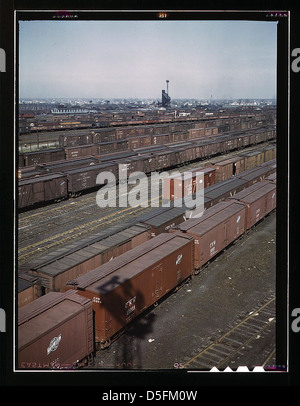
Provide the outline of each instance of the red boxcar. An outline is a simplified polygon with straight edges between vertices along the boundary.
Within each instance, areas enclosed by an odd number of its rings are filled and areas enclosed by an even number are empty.
[[[79,361],[86,361],[94,352],[92,301],[79,295],[74,290],[62,293],[52,292],[35,300],[19,309],[18,324],[18,368],[23,369],[60,369],[65,368],[70,369],[77,365]]]
[[[69,283],[66,289],[77,289],[79,294],[92,300],[95,314],[95,341],[100,344],[100,348],[105,348],[127,325],[131,321],[190,276],[193,272],[193,240],[188,236],[164,233],[144,243],[122,255]]]

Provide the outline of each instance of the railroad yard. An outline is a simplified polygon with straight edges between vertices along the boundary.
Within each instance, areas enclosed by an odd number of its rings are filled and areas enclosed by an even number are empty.
[[[105,128],[56,131],[52,129],[39,137],[53,147],[24,153],[24,144],[29,141],[32,149],[37,147],[34,135],[19,135],[22,147],[19,153],[18,177],[17,260],[19,341],[17,363],[18,369],[185,369],[192,372],[245,365],[251,368],[258,366],[271,369],[276,365],[275,335],[276,217],[276,119],[274,110],[223,114],[210,117],[160,122],[156,119],[135,123],[108,123]],[[164,194],[157,195],[155,208],[150,195],[137,206],[115,207],[98,207],[97,196],[101,186],[96,180],[100,171],[109,171],[120,182],[119,164],[125,165],[128,177],[138,170],[148,176],[148,183],[142,187],[150,191],[150,173],[166,171],[191,172],[190,178],[181,182],[178,191],[174,179],[168,207],[162,207]],[[203,195],[205,212],[197,218],[184,205],[178,208],[174,202],[198,194]],[[196,171],[204,170],[203,184],[198,187]],[[134,190],[135,185],[128,185],[127,194]]]

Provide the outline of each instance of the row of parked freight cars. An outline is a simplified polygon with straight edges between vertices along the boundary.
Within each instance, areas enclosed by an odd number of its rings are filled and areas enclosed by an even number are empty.
[[[264,131],[258,130],[252,133],[242,132],[193,141],[162,145],[154,147],[137,149],[121,153],[111,153],[98,156],[91,156],[78,159],[71,159],[53,162],[26,168],[20,170],[20,179],[18,183],[18,209],[30,208],[34,205],[67,198],[97,188],[96,180],[99,173],[104,171],[113,173],[117,183],[119,178],[119,164],[126,165],[128,177],[131,173],[139,171],[148,174],[170,169],[191,162],[208,158],[272,140],[276,137],[275,129],[265,129]],[[248,170],[252,161],[254,166],[271,158],[266,159],[270,154],[269,150],[276,151],[275,146],[266,147],[251,156],[241,152],[241,166]],[[260,156],[261,161],[257,162],[256,156]]]
[[[83,274],[65,282],[57,292],[50,292],[19,309],[18,340],[18,364],[19,369],[60,368],[76,368],[91,357],[95,350],[106,347],[123,332],[127,325],[191,277],[209,263],[212,259],[240,237],[276,208],[276,176],[272,175],[245,188],[208,208],[201,217],[190,219],[144,242],[99,266],[97,266]]]
[[[43,255],[37,259],[23,265],[19,270],[19,306],[23,306],[43,294],[53,290],[58,291],[62,290],[66,281],[85,273],[92,269],[131,249],[152,237],[156,236],[168,230],[182,222],[187,218],[187,210],[184,204],[180,208],[171,201],[169,206],[156,208],[147,213],[133,219],[129,222],[115,225],[82,238],[79,242],[73,242]],[[247,170],[227,180],[215,183],[213,168],[206,167],[198,168],[197,170],[209,169],[207,173],[212,175],[204,185],[204,189],[198,192],[204,195],[204,208],[208,209],[216,204],[258,182],[276,176],[276,160],[271,160],[252,169]]]
[[[125,151],[172,143],[201,139],[218,135],[226,135],[230,132],[233,134],[236,130],[232,130],[229,125],[224,125],[216,127],[206,127],[207,123],[205,122],[198,125],[194,124],[195,128],[184,128],[188,124],[166,124],[163,126],[138,126],[119,129],[115,128],[99,130],[98,132],[61,134],[59,136],[59,147],[57,148],[19,153],[19,160],[18,164],[19,168],[40,164],[47,162],[52,162],[65,159]],[[248,130],[250,135],[254,137],[254,130],[257,137],[260,132],[265,132],[268,127],[261,127]],[[204,128],[199,126],[204,124]]]
[[[34,133],[38,131],[55,131],[63,129],[71,129],[103,127],[105,128],[114,127],[140,126],[174,122],[178,123],[191,122],[196,122],[200,119],[199,115],[182,114],[173,112],[165,113],[161,112],[145,112],[142,114],[136,114],[136,112],[113,114],[105,114],[77,115],[62,115],[58,116],[54,115],[43,116],[42,119],[38,118],[34,118],[34,114],[23,114],[19,115],[19,135]],[[231,112],[214,112],[210,118],[211,122],[223,120],[229,123],[260,121],[264,123],[269,123],[274,120],[276,112],[271,109],[258,110],[248,109],[250,110]],[[203,121],[208,118],[202,118]]]

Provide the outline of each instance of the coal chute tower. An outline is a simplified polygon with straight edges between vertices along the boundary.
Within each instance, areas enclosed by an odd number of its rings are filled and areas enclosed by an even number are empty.
[[[167,91],[163,90],[162,91],[162,106],[165,107],[171,106],[170,105],[170,103],[171,99],[168,93],[168,88],[169,80],[166,80],[167,86]]]

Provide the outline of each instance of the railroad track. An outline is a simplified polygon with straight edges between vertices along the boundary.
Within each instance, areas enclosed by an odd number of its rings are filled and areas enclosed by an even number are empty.
[[[190,358],[183,363],[182,367],[191,370],[211,370],[214,366],[219,370],[225,370],[228,366],[233,370],[241,365],[238,360],[244,356],[248,350],[254,347],[255,341],[272,331],[275,325],[275,298],[273,297],[266,302],[266,303],[250,314],[235,326],[217,340],[207,347],[197,352]],[[275,348],[275,341],[261,355],[261,361],[257,366],[263,366],[267,365],[274,360]]]
[[[48,237],[42,240],[39,240],[29,245],[23,247],[18,250],[19,254],[18,259],[20,265],[34,256],[37,252],[40,254],[45,251],[53,248],[59,245],[65,244],[73,240],[75,240],[99,229],[102,229],[115,222],[122,222],[125,216],[131,215],[135,215],[145,210],[145,207],[130,207],[115,211],[107,215],[82,224],[62,232]]]

